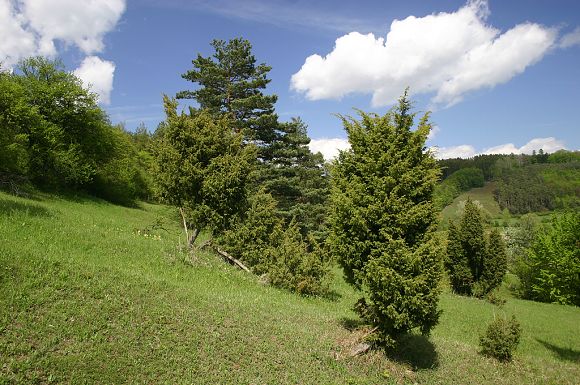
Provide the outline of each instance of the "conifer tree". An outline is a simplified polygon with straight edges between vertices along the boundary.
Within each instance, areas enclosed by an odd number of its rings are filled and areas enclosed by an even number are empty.
[[[480,209],[469,197],[465,204],[464,212],[457,227],[452,221],[448,231],[447,254],[446,267],[449,274],[451,286],[455,292],[459,294],[481,296],[485,295],[500,285],[507,270],[507,258],[505,245],[500,233],[494,228],[486,238],[483,220]]]
[[[436,214],[432,199],[433,192],[440,173],[433,155],[424,146],[431,127],[426,113],[420,120],[416,130],[412,131],[415,116],[406,91],[394,109],[383,116],[359,112],[360,120],[342,118],[352,149],[341,152],[332,170],[331,212],[330,221],[331,229],[330,242],[331,250],[342,266],[348,281],[364,292],[365,296],[358,304],[359,313],[379,328],[378,338],[387,343],[393,343],[398,335],[417,327],[426,335],[438,321],[438,284],[440,277],[440,249],[434,237]]]
[[[473,282],[478,282],[483,274],[483,261],[485,257],[485,241],[484,234],[483,219],[480,211],[476,204],[469,198],[468,198],[465,204],[464,213],[460,221],[461,241],[463,253],[467,258],[471,271]]]
[[[507,270],[507,253],[505,244],[499,231],[495,228],[491,230],[487,241],[486,256],[483,266],[483,272],[482,280],[485,286],[485,291],[488,292],[500,286]]]
[[[269,155],[269,145],[276,139],[277,117],[274,111],[274,105],[277,99],[277,95],[265,95],[263,91],[271,80],[266,77],[271,68],[263,63],[257,64],[249,41],[241,38],[236,38],[226,42],[222,40],[213,40],[211,44],[215,51],[211,57],[205,57],[200,54],[192,62],[193,68],[182,75],[183,78],[199,85],[196,90],[186,90],[178,93],[176,98],[185,99],[195,99],[199,104],[201,108],[209,111],[216,116],[224,114],[228,117],[234,131],[242,133],[246,142],[253,142],[259,145],[260,151],[260,157],[268,159]]]
[[[450,282],[455,291],[462,294],[470,294],[473,281],[470,267],[467,258],[465,257],[461,239],[461,234],[458,228],[452,220],[449,224],[448,235],[446,267],[449,273]]]
[[[159,194],[165,202],[178,206],[182,211],[184,219],[192,230],[192,236],[188,241],[191,246],[200,230],[206,228],[217,234],[229,228],[232,224],[246,208],[247,190],[255,160],[255,148],[251,146],[242,146],[242,134],[234,134],[229,128],[229,122],[224,118],[217,120],[210,114],[202,110],[192,115],[177,113],[177,101],[164,97],[167,120],[163,128],[163,134],[156,148],[156,176]]]
[[[323,159],[321,153],[313,154],[308,147],[310,140],[307,134],[307,125],[299,118],[294,118],[289,122],[281,123],[279,131],[282,133],[274,143],[272,147],[272,158],[270,162],[262,165],[259,169],[258,183],[276,199],[279,213],[288,224],[295,219],[303,235],[311,234],[321,241],[325,234],[326,203],[329,193],[329,186]]]

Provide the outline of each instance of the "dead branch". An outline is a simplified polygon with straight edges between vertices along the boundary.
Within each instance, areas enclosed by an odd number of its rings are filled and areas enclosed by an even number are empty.
[[[243,263],[238,260],[216,246],[214,246],[214,250],[223,257],[227,259],[230,262],[236,265],[243,270],[247,272],[251,272]]]

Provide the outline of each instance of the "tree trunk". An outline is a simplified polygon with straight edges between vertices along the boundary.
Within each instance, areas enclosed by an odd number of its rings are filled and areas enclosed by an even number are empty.
[[[190,249],[193,248],[193,245],[196,239],[199,234],[199,229],[195,228],[197,229],[194,229],[191,235],[188,240],[188,246]]]

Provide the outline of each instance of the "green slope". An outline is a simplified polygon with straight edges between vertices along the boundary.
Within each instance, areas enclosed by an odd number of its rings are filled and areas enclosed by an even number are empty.
[[[480,188],[475,188],[463,193],[454,199],[453,202],[442,210],[441,215],[442,219],[446,222],[450,219],[454,219],[458,217],[458,211],[460,204],[469,198],[476,201],[480,202],[484,210],[488,213],[491,218],[497,218],[501,216],[501,211],[499,206],[493,197],[493,193],[495,186],[493,182],[486,182],[485,186]]]
[[[477,335],[494,316],[494,307],[481,301],[444,294],[441,300],[443,314],[430,342],[420,337],[411,338],[404,349],[390,356],[377,352],[354,358],[344,357],[361,333],[348,331],[358,322],[351,308],[357,296],[337,274],[334,285],[335,297],[330,299],[304,298],[260,284],[257,278],[228,266],[212,255],[200,253],[191,259],[176,247],[183,239],[173,209],[145,204],[139,209],[124,208],[87,198],[65,199],[42,195],[33,200],[18,198],[0,193],[0,384],[23,383],[72,383],[296,384],[461,383],[574,383],[580,376],[580,312],[578,308],[508,299],[505,312],[516,315],[523,325],[523,337],[513,365],[500,364],[478,354]],[[156,229],[145,235],[155,224],[161,223],[166,230]]]

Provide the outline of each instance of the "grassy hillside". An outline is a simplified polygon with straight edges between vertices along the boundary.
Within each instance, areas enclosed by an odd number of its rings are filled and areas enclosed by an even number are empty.
[[[512,364],[502,364],[478,354],[477,336],[498,311],[491,304],[446,293],[441,297],[442,317],[429,342],[420,336],[410,337],[404,349],[390,356],[375,352],[359,357],[347,358],[347,353],[361,333],[353,331],[358,319],[350,309],[357,296],[336,273],[333,298],[304,298],[260,284],[258,278],[228,266],[212,255],[201,253],[190,259],[176,247],[183,240],[174,211],[166,207],[143,204],[141,208],[130,209],[83,197],[69,198],[38,196],[34,199],[23,199],[0,193],[0,384],[25,383],[162,383],[207,384],[339,384],[421,383],[462,384],[490,383],[505,384],[553,383],[558,384],[575,383],[580,376],[580,308],[508,299],[504,312],[518,316],[523,328],[522,340]]]
[[[501,211],[499,206],[492,195],[496,185],[492,182],[487,182],[484,187],[479,188],[475,188],[463,193],[454,199],[452,203],[443,209],[441,215],[444,222],[448,221],[450,219],[456,219],[460,203],[465,201],[469,197],[473,200],[479,201],[486,212],[493,218],[501,217]]]

